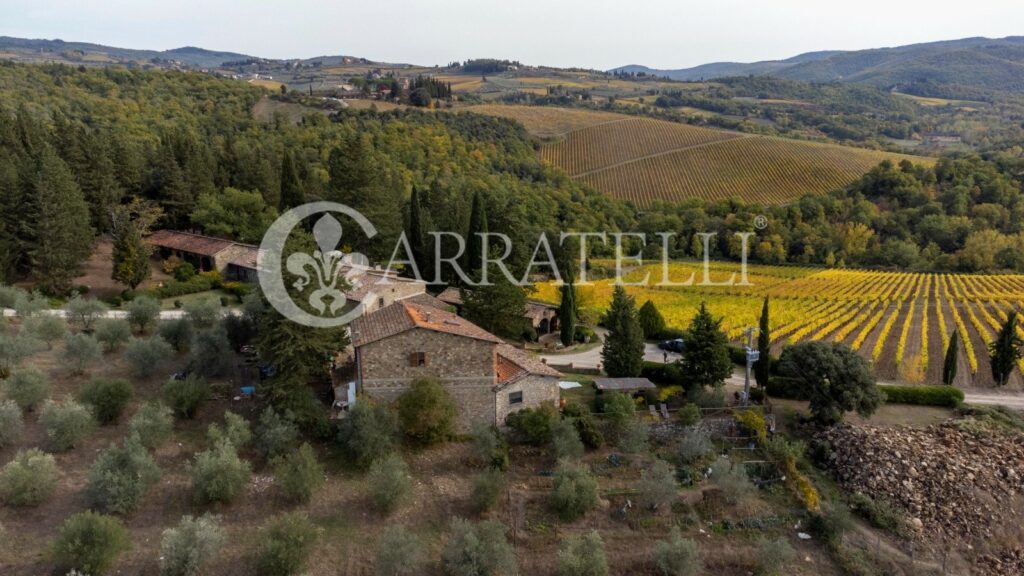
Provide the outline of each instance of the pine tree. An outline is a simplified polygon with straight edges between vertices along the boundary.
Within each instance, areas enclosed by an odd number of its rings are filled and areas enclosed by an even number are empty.
[[[1022,355],[1021,349],[1024,345],[1024,341],[1016,333],[1017,314],[1015,310],[1011,310],[997,337],[990,345],[990,357],[993,377],[997,386],[1005,386]]]
[[[947,385],[953,385],[958,371],[958,356],[959,352],[958,343],[958,332],[954,331],[950,337],[945,356],[942,375],[943,383]]]
[[[769,298],[765,297],[760,318],[757,345],[759,353],[759,359],[754,365],[754,373],[757,385],[763,389],[767,388],[771,370],[771,349],[770,351],[771,338],[769,320]]]
[[[640,308],[638,312],[638,319],[646,339],[655,338],[665,331],[665,321],[661,314],[651,300],[647,300]]]
[[[508,281],[503,274],[499,274],[487,285],[482,285],[469,290],[462,289],[461,296],[463,301],[462,314],[468,319],[486,330],[502,336],[517,338],[522,336],[525,321],[524,317],[526,310],[526,295],[521,287]]]
[[[570,346],[575,342],[576,324],[575,286],[570,282],[565,282],[561,288],[561,299],[558,316],[560,323],[560,340],[564,346]]]
[[[89,208],[67,165],[50,149],[45,149],[39,160],[34,185],[39,211],[36,226],[36,241],[30,252],[32,272],[42,290],[52,293],[64,293],[71,289],[71,281],[79,274],[83,262],[90,255],[93,239],[93,231],[89,225]]]
[[[484,200],[482,192],[478,191],[474,194],[467,237],[467,248],[464,257],[463,269],[472,279],[475,275],[483,267],[483,239],[480,235],[488,232],[488,224]]]
[[[149,263],[150,252],[148,246],[144,241],[136,223],[130,221],[124,224],[124,228],[115,234],[112,253],[113,261],[112,279],[126,285],[133,290],[150,276],[151,270]]]
[[[732,372],[732,365],[727,346],[728,342],[727,337],[720,327],[721,319],[715,319],[702,303],[687,332],[686,342],[681,363],[684,372],[690,380],[702,388],[721,385]]]
[[[279,208],[281,213],[297,206],[302,205],[305,201],[305,196],[303,192],[291,153],[286,151],[283,155],[282,160],[280,182],[280,201]]]
[[[611,304],[605,318],[605,322],[608,332],[602,350],[602,358],[605,372],[611,377],[634,377],[639,375],[642,369],[644,350],[644,337],[637,316],[634,299],[627,294],[621,285],[617,285],[614,290]]]

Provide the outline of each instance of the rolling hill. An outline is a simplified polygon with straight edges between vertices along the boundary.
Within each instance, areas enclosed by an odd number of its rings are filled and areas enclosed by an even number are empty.
[[[644,72],[679,80],[696,80],[749,75],[770,75],[788,79],[815,82],[854,82],[880,87],[889,87],[925,81],[947,84],[965,85],[994,90],[1024,91],[1024,37],[1017,36],[998,39],[972,38],[916,44],[897,47],[850,51],[826,51],[806,53],[784,60],[745,63],[725,62],[708,64],[686,69],[660,70],[631,65],[616,70],[632,72]]]
[[[521,122],[531,134],[547,139],[538,153],[542,159],[567,171],[572,177],[614,197],[628,200],[645,207],[655,200],[678,201],[694,197],[715,200],[737,198],[767,204],[785,203],[808,193],[823,193],[848,185],[884,159],[932,164],[932,159],[822,143],[752,135],[599,111],[545,107],[485,105],[469,107],[474,112],[511,118]]]

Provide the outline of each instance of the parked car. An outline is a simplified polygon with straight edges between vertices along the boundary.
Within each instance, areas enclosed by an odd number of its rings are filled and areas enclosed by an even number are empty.
[[[660,342],[658,346],[661,349],[666,351],[678,353],[682,353],[684,346],[684,341],[680,338],[675,339]]]

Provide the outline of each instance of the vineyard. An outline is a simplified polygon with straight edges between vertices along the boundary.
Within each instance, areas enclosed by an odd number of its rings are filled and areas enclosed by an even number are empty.
[[[848,185],[883,160],[909,160],[919,163],[933,163],[932,159],[829,144],[744,134],[606,112],[548,107],[486,105],[469,108],[475,112],[506,117],[520,121],[533,135],[554,140],[541,146],[541,158],[566,170],[570,175],[614,197],[630,200],[639,206],[645,206],[655,199],[677,201],[689,198],[718,199],[740,198],[767,204],[783,203],[808,193],[822,193]]]
[[[722,328],[736,341],[746,328],[757,324],[763,297],[771,297],[771,330],[774,353],[778,353],[786,344],[811,340],[844,342],[871,362],[878,378],[916,383],[940,383],[944,353],[953,333],[958,334],[960,364],[957,379],[958,386],[993,386],[987,350],[1010,310],[1024,310],[1024,275],[970,275],[815,269],[794,267],[748,266],[750,286],[655,286],[663,278],[661,265],[649,265],[632,271],[623,278],[627,282],[640,280],[649,272],[651,285],[627,288],[640,304],[651,299],[662,313],[670,327],[686,328],[698,304],[705,301],[714,314],[723,318]],[[613,287],[611,280],[599,280],[578,288],[578,304],[594,318],[608,305]],[[702,280],[702,264],[677,262],[670,265],[668,277],[671,282],[684,282],[695,272],[695,285]],[[733,273],[739,281],[739,264],[716,263],[711,266],[710,281],[724,284]],[[557,287],[550,283],[539,285],[536,297],[553,303],[558,299]],[[1011,387],[1023,386],[1020,372],[1011,377]],[[1024,338],[1024,329],[1018,327],[1019,334]]]

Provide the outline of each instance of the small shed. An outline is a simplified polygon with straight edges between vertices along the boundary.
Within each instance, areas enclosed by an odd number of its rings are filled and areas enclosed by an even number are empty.
[[[656,385],[646,378],[640,377],[625,377],[621,378],[593,378],[594,387],[599,391],[615,391],[630,392],[657,389]]]

